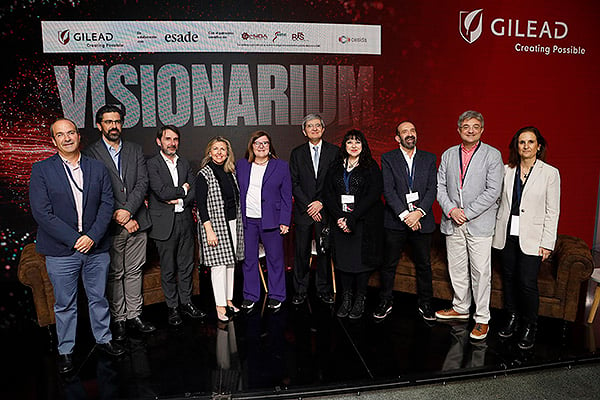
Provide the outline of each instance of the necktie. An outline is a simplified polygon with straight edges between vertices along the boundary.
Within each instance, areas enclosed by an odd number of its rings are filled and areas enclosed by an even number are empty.
[[[313,147],[313,157],[312,155],[313,166],[315,174],[315,178],[317,177],[319,157],[318,150],[318,149],[315,145],[315,147]]]

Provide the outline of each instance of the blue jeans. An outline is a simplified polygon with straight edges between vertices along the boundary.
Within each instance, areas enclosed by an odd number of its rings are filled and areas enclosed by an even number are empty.
[[[109,308],[105,293],[110,257],[108,251],[96,254],[85,254],[76,251],[73,255],[60,257],[46,256],[46,265],[49,277],[54,289],[55,303],[54,308],[58,341],[58,354],[72,354],[75,343],[77,320],[77,304],[78,280],[81,275],[88,302],[90,321],[93,334],[97,343],[106,343],[113,339],[109,328],[110,320]]]

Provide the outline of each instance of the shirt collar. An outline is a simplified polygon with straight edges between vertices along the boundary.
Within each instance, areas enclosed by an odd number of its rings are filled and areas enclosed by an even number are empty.
[[[102,140],[110,154],[111,153],[119,154],[119,153],[122,148],[122,140],[119,140],[119,143],[116,150],[111,144],[107,142],[103,134],[102,136]]]
[[[159,151],[160,154],[165,161],[166,162],[169,164],[173,164],[176,165],[179,157],[176,153],[173,160],[169,159],[162,151]]]
[[[412,156],[409,155],[407,151],[405,151],[401,146],[399,147],[403,154],[405,158],[411,159],[415,159],[414,158],[417,152],[417,150],[416,145],[412,154]]]
[[[481,141],[479,140],[475,146],[474,146],[469,150],[468,150],[465,148],[463,143],[461,143],[461,150],[465,153],[469,154],[474,152],[478,147],[480,145]]]
[[[309,141],[309,145],[312,151],[313,148],[316,148],[320,150],[322,146],[323,141],[321,139],[317,145],[314,145],[310,142]]]
[[[63,158],[59,153],[59,156],[64,164],[68,166],[72,169],[75,169],[79,167],[80,165],[81,157],[81,153],[79,153],[79,156],[77,160],[74,165],[70,163],[67,159]]]

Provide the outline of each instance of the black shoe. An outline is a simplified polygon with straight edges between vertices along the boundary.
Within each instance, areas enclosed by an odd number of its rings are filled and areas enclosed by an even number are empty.
[[[292,299],[292,304],[295,305],[299,305],[303,304],[307,296],[306,293],[300,292],[294,295]]]
[[[96,344],[96,346],[99,350],[108,355],[112,357],[118,357],[124,354],[125,350],[122,346],[118,344],[113,341],[109,341],[109,342],[101,344],[100,343]]]
[[[344,292],[343,295],[342,299],[342,303],[339,308],[336,314],[336,316],[340,318],[344,318],[348,316],[350,311],[352,307],[352,293],[350,292]]]
[[[59,374],[66,374],[72,372],[74,367],[73,368],[72,353],[68,353],[70,354],[59,354],[57,360],[57,365]]]
[[[512,337],[514,333],[518,330],[518,315],[515,313],[510,313],[506,324],[498,333],[499,336],[503,338],[508,338]]]
[[[536,326],[533,324],[527,324],[524,329],[522,334],[521,339],[518,343],[518,347],[522,350],[528,350],[533,348],[535,342],[536,330]]]
[[[418,310],[420,314],[425,321],[435,321],[436,319],[435,315],[431,308],[432,307],[428,304],[424,304],[420,306],[419,306]]]
[[[125,321],[117,321],[115,322],[114,322],[111,329],[112,337],[113,339],[117,341],[121,341],[125,339],[126,337],[126,328]]]
[[[190,302],[191,303],[184,304],[180,306],[182,312],[189,317],[195,319],[200,319],[205,317],[206,313],[197,308],[194,304]]]
[[[240,307],[249,311],[250,310],[255,306],[255,302],[252,301],[247,299],[244,299]]]
[[[334,304],[334,299],[332,295],[328,292],[319,292],[317,296],[319,300],[328,305]]]
[[[183,321],[182,321],[181,317],[177,308],[173,308],[169,307],[168,312],[168,321],[169,325],[173,326],[177,326],[181,325]]]
[[[376,319],[383,319],[392,312],[393,304],[391,300],[381,300],[379,304],[373,313],[373,317]]]
[[[144,334],[153,332],[157,329],[152,324],[144,320],[139,316],[127,320],[127,325],[130,330],[134,330],[141,333],[145,333]]]
[[[352,319],[359,319],[363,316],[365,305],[365,296],[363,295],[357,295],[353,306],[352,309],[349,314],[349,318]]]
[[[271,298],[269,298],[267,304],[267,306],[269,309],[276,310],[280,308],[282,304],[282,302],[278,300]]]

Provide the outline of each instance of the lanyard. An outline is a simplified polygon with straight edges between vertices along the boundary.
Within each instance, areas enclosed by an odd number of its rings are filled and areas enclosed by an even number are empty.
[[[460,187],[462,190],[467,171],[476,152],[480,147],[481,145],[481,140],[477,145],[464,171],[463,172],[462,151],[462,146],[458,146],[459,155],[460,177],[460,183],[461,181]]]
[[[71,171],[70,167],[66,165],[63,165],[71,181],[79,192],[83,193],[83,189],[79,187],[79,186],[76,181],[75,181]]]
[[[517,196],[519,206],[521,202],[522,192],[528,180],[531,175],[533,168],[535,164],[535,160],[534,163],[530,169],[526,177],[524,182],[521,182],[520,175],[521,171],[520,162],[517,168],[516,174],[517,186],[516,184]]]
[[[409,192],[412,193],[413,184],[414,180],[414,169],[415,171],[414,160],[413,163],[413,167],[414,168],[410,169],[407,164],[406,169],[408,180]]]

